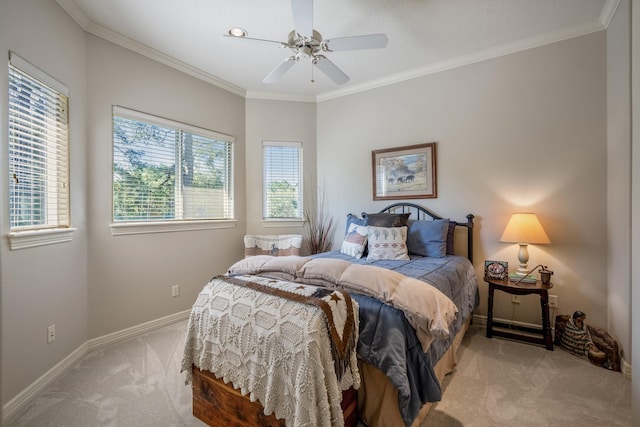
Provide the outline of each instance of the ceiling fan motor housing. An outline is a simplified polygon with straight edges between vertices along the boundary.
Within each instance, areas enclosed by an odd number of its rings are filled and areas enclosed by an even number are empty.
[[[319,54],[323,49],[322,37],[320,33],[314,30],[313,33],[312,38],[305,37],[299,34],[294,29],[289,33],[287,46],[295,53],[298,58],[303,57],[308,58],[312,58]]]

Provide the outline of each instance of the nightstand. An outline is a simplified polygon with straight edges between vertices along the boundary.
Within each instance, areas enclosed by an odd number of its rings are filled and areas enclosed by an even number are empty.
[[[554,351],[550,325],[548,299],[548,290],[552,288],[553,284],[543,285],[539,280],[535,283],[520,283],[516,284],[507,280],[497,280],[485,278],[484,280],[489,284],[488,309],[486,336],[490,338],[497,336],[543,345],[549,350]],[[503,328],[512,328],[512,325],[501,322],[493,322],[493,309],[494,293],[496,289],[510,294],[519,295],[525,295],[536,294],[540,295],[540,299],[542,323],[542,329],[518,326],[517,331],[512,329],[509,332],[501,329],[494,330],[494,327]],[[542,335],[540,337],[532,335]]]

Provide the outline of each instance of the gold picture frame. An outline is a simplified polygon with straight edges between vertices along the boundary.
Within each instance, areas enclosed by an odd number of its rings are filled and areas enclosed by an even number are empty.
[[[373,200],[415,199],[422,198],[437,198],[436,173],[436,142],[420,144],[372,151],[373,195]]]

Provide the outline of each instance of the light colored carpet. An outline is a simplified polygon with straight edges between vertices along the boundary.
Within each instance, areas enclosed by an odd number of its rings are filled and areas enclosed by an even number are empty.
[[[575,425],[580,426],[631,426],[631,383],[623,379],[621,374],[598,368],[559,349],[551,352],[539,347],[498,338],[486,339],[483,328],[472,326],[463,342],[456,371],[443,382],[444,398],[431,411],[422,426],[454,427]],[[13,426],[80,426],[84,427],[99,426],[128,427],[133,426],[200,426],[205,425],[191,415],[191,391],[179,371],[186,320],[119,344],[88,353],[81,361],[41,394],[20,414],[6,425]]]
[[[184,377],[179,373],[187,322],[185,320],[127,341],[90,352],[77,364],[43,392],[30,404],[24,413],[6,425],[13,426],[91,427],[96,426],[123,427],[144,426],[205,426],[199,420],[192,416],[191,389],[184,381]]]
[[[484,327],[472,326],[466,335],[459,353],[459,361],[454,373],[447,376],[443,382],[443,400],[435,405],[422,426],[454,427],[463,426],[483,427],[574,426],[586,427],[615,426],[631,426],[631,382],[624,379],[621,373],[606,370],[568,353],[556,346],[554,351],[548,351],[544,347],[498,338],[486,339]]]

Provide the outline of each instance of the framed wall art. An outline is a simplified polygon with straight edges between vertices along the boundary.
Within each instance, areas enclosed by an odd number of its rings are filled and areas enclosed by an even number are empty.
[[[408,146],[376,150],[372,150],[373,194],[373,200],[433,198],[437,197],[436,178],[436,142]]]
[[[508,274],[508,262],[502,261],[489,260],[485,260],[484,279],[503,280],[507,280]]]

